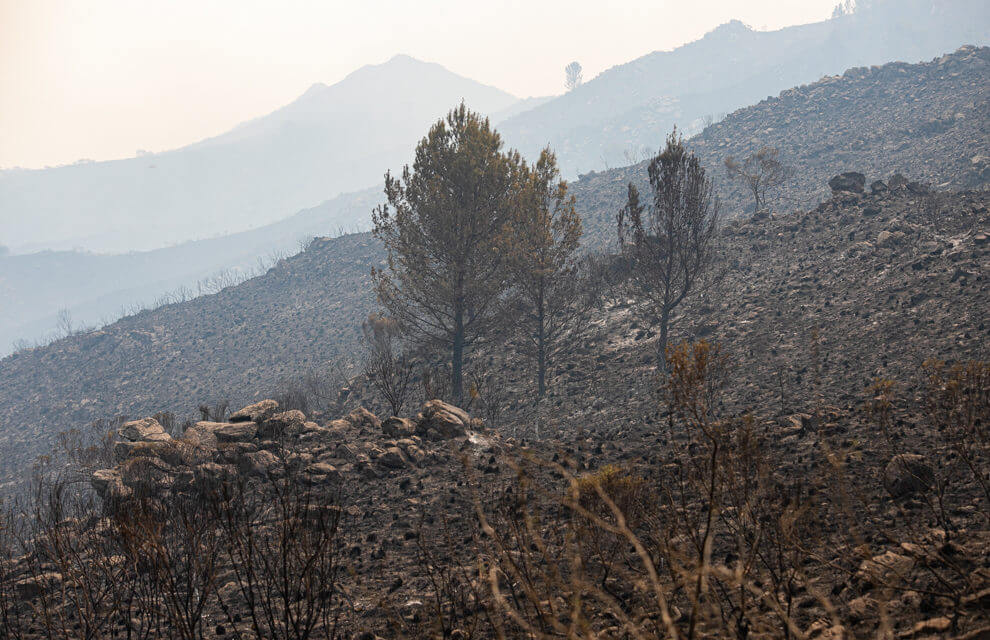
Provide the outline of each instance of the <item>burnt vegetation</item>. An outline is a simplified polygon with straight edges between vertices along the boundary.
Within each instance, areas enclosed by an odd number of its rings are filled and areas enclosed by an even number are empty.
[[[831,196],[814,209],[789,215],[771,213],[772,193],[794,175],[775,149],[762,148],[743,160],[721,160],[755,199],[756,220],[723,221],[715,176],[675,133],[647,164],[649,192],[630,182],[610,216],[614,253],[591,254],[577,203],[548,148],[533,165],[506,148],[488,121],[460,105],[432,127],[399,177],[389,175],[373,232],[385,251],[363,284],[376,293],[379,307],[352,331],[364,347],[353,361],[295,367],[271,396],[232,413],[224,400],[201,405],[198,422],[164,412],[142,420],[117,419],[63,434],[54,453],[38,461],[30,493],[4,505],[0,520],[0,638],[582,638],[587,639],[945,637],[976,639],[990,634],[990,369],[985,352],[989,249],[986,192],[941,193],[897,175],[867,185],[864,175],[848,171],[830,180]]]

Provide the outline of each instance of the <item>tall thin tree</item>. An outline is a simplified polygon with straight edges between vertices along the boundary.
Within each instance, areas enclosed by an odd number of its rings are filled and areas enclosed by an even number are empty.
[[[565,67],[565,87],[567,91],[570,91],[581,85],[583,81],[583,70],[581,64],[574,60]]]
[[[505,245],[508,265],[517,295],[515,299],[521,352],[535,363],[538,398],[544,397],[554,363],[570,342],[568,338],[581,326],[588,307],[577,302],[581,294],[578,265],[575,256],[582,232],[580,217],[576,211],[574,197],[568,195],[567,183],[561,179],[554,154],[545,148],[535,166],[527,170],[519,200],[507,229]]]
[[[501,138],[487,121],[461,104],[433,126],[417,147],[413,167],[406,166],[399,179],[387,173],[385,191],[388,203],[373,211],[374,235],[383,242],[387,252],[387,268],[372,271],[380,302],[412,341],[437,346],[450,353],[452,394],[455,402],[463,401],[463,370],[465,355],[471,348],[491,335],[508,282],[498,242],[513,200],[522,161],[516,152],[504,152]]]
[[[715,256],[716,232],[719,215],[719,202],[713,191],[713,185],[697,157],[687,151],[675,129],[667,139],[665,149],[651,160],[647,170],[653,199],[645,205],[641,203],[638,190],[630,183],[628,187],[627,202],[617,216],[619,238],[631,267],[631,282],[637,296],[647,302],[659,325],[658,360],[664,367],[671,314],[688,296],[703,290],[714,281],[709,277]]]

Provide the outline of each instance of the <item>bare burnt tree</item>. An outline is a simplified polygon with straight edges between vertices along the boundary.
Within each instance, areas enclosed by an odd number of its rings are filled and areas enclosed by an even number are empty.
[[[198,405],[198,410],[203,421],[217,422],[221,422],[225,421],[228,412],[229,402],[225,400],[219,401],[212,406],[205,404]]]
[[[171,636],[183,640],[201,640],[205,635],[204,618],[207,608],[214,600],[220,566],[221,546],[221,529],[210,507],[212,496],[208,493],[196,495],[173,492],[152,498],[141,498],[116,511],[114,520],[118,528],[125,561],[146,570],[158,596]]]
[[[688,296],[702,292],[713,283],[711,268],[715,258],[716,230],[720,214],[719,202],[714,193],[713,185],[697,157],[687,152],[676,130],[667,138],[666,148],[651,160],[648,169],[652,200],[644,204],[635,186],[629,184],[626,204],[617,215],[619,241],[630,263],[630,281],[637,296],[648,304],[659,324],[658,359],[661,364],[665,362],[671,314]]]
[[[571,91],[582,84],[583,80],[582,74],[583,70],[581,64],[574,60],[565,67],[565,87],[567,91]]]
[[[116,542],[97,527],[81,531],[77,523],[96,511],[92,496],[73,491],[64,477],[55,474],[36,479],[30,519],[30,556],[29,573],[38,596],[34,612],[39,624],[49,637],[71,637],[86,640],[108,637],[120,607],[121,584],[126,583],[125,566],[119,562]]]
[[[507,380],[504,374],[490,361],[487,366],[475,367],[470,373],[471,388],[470,386],[471,404],[468,409],[474,412],[476,407],[488,427],[499,427],[506,409],[511,399]]]
[[[725,166],[729,176],[742,182],[754,197],[756,214],[762,212],[767,205],[769,195],[787,183],[794,176],[794,169],[780,160],[779,155],[779,149],[764,146],[741,161],[737,160],[731,156],[725,159]]]
[[[22,536],[17,530],[17,520],[15,514],[7,505],[0,501],[0,637],[19,640],[26,635],[30,617],[29,607],[17,591],[16,583],[21,577],[14,566],[18,558],[23,556],[20,540]]]
[[[919,216],[924,224],[934,233],[941,233],[945,222],[945,210],[941,194],[934,192],[930,192],[923,195],[920,199],[918,206],[918,210]]]
[[[365,374],[388,404],[393,416],[399,416],[410,390],[414,369],[411,358],[402,347],[400,327],[393,319],[372,312],[362,325],[362,330],[365,349]]]
[[[284,638],[288,640],[328,639],[337,637],[337,625],[340,612],[340,537],[341,511],[338,491],[307,487],[299,475],[290,469],[278,477],[271,476],[249,486],[244,480],[223,487],[213,502],[214,516],[222,528],[221,553],[233,573],[236,589],[219,594],[220,605],[234,626],[238,612],[246,611],[252,631],[260,638]]]

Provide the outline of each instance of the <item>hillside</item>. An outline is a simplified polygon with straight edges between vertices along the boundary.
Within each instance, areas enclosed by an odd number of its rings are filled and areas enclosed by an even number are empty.
[[[246,402],[314,369],[324,372],[335,359],[352,355],[358,324],[373,304],[367,281],[370,267],[381,259],[375,243],[366,233],[316,243],[305,253],[285,260],[267,274],[217,294],[129,317],[93,334],[80,335],[0,361],[0,443],[19,443],[1,447],[4,465],[12,474],[46,448],[56,432],[120,414],[142,415],[166,408],[190,416],[198,404],[228,400],[234,404]],[[883,179],[901,169],[909,178],[964,187],[972,174],[967,159],[979,150],[979,137],[972,134],[986,128],[987,111],[966,104],[985,104],[985,87],[973,84],[983,73],[987,49],[959,51],[937,62],[910,66],[892,65],[868,74],[856,73],[796,90],[804,99],[769,101],[734,114],[717,129],[727,145],[705,159],[719,173],[722,149],[731,154],[746,148],[764,109],[792,124],[779,130],[813,149],[797,183],[808,190],[787,197],[799,201],[827,189],[828,167],[856,168],[860,165],[832,156],[872,131],[874,114],[885,107],[896,116],[888,143],[903,149],[892,157],[906,164],[888,164],[888,156],[864,156],[864,165],[876,162],[868,180]],[[623,200],[627,179],[640,179],[641,166],[584,176],[572,185],[585,225],[589,249],[614,249],[614,217]],[[947,111],[969,114],[935,137],[937,144],[917,133],[935,114]],[[817,120],[816,113],[830,114],[843,108],[843,132],[814,133],[833,120]],[[917,195],[911,192],[898,195],[905,216],[918,206]],[[746,205],[726,191],[728,215],[739,213]],[[822,235],[801,240],[828,247],[835,239]],[[754,237],[755,247],[767,242]]]
[[[207,293],[256,274],[278,257],[297,253],[311,238],[355,231],[356,221],[365,219],[379,200],[381,191],[376,188],[353,194],[346,194],[272,224],[252,230],[150,251],[107,255],[76,251],[45,251],[31,254],[0,256],[0,294],[6,302],[0,309],[0,356],[12,353],[15,343],[44,342],[56,335],[59,311],[67,310],[76,330],[101,325],[142,308],[157,306],[162,301],[178,301]]]
[[[788,89],[850,68],[881,64],[897,60],[911,62],[926,60],[964,44],[990,45],[990,8],[979,0],[883,0],[861,4],[855,13],[817,23],[789,27],[774,31],[757,31],[737,21],[722,25],[701,39],[669,51],[658,51],[605,71],[569,93],[503,122],[500,127],[509,143],[530,157],[548,142],[556,151],[566,176],[628,164],[627,155],[639,156],[643,148],[655,150],[675,124],[692,133],[700,129],[703,118],[727,113]]]
[[[504,633],[550,609],[567,621],[579,608],[591,638],[622,638],[630,626],[651,640],[699,626],[705,637],[732,638],[750,627],[762,637],[833,639],[887,634],[901,638],[945,637],[972,640],[986,635],[990,575],[987,563],[986,418],[990,413],[986,362],[959,396],[950,369],[922,369],[922,359],[968,360],[988,357],[985,310],[990,302],[990,193],[948,193],[938,231],[918,213],[917,196],[905,186],[879,184],[870,192],[840,191],[809,212],[729,223],[719,238],[729,275],[720,291],[687,307],[675,320],[675,340],[705,338],[720,344],[730,363],[725,379],[709,368],[700,385],[715,417],[700,426],[653,386],[654,333],[625,296],[612,297],[597,318],[598,330],[567,361],[546,405],[542,433],[522,406],[531,384],[498,349],[485,364],[498,382],[480,389],[481,397],[503,384],[512,405],[499,423],[485,424],[455,407],[414,396],[407,418],[381,420],[366,409],[381,404],[359,376],[330,416],[307,415],[269,400],[180,429],[151,419],[125,424],[82,470],[104,502],[48,529],[43,501],[38,546],[50,553],[15,552],[0,578],[13,624],[35,620],[39,601],[47,613],[72,612],[74,576],[95,576],[77,588],[112,594],[77,614],[86,624],[132,593],[142,594],[132,616],[109,615],[106,627],[147,629],[148,637],[167,637],[172,593],[203,593],[204,608],[195,617],[218,636],[258,637],[257,598],[282,603],[275,585],[291,584],[286,602],[335,613],[317,620],[352,637],[464,638],[525,637],[524,632]],[[612,518],[596,487],[622,509],[629,533],[608,528]],[[514,596],[522,615],[515,618],[496,605],[500,587]],[[710,563],[710,596],[692,599],[693,587]],[[893,380],[889,397],[864,390],[875,379]],[[314,554],[314,532],[333,541]],[[317,572],[319,588],[297,588]],[[496,569],[521,581],[499,581]],[[926,401],[949,402],[942,413]],[[189,559],[210,558],[188,571]],[[194,574],[192,586],[173,578]],[[586,524],[594,513],[606,524]]]
[[[990,48],[964,48],[931,61],[913,65],[893,63],[877,67],[852,69],[809,85],[797,87],[733,113],[691,138],[690,143],[716,177],[726,214],[731,217],[752,210],[751,197],[736,183],[728,180],[722,167],[726,156],[744,157],[764,144],[780,148],[784,160],[795,167],[795,177],[773,204],[779,209],[809,208],[828,195],[827,179],[853,164],[874,177],[896,173],[946,189],[978,189],[990,182],[990,156],[987,149],[990,96],[987,79],[990,68]],[[295,252],[302,238],[326,234],[341,224],[348,230],[352,220],[365,219],[380,197],[379,189],[339,197],[283,221],[249,232],[147,252],[117,256],[97,256],[74,253],[48,253],[0,258],[0,291],[10,303],[0,309],[0,354],[17,339],[38,340],[54,331],[58,309],[67,308],[79,326],[91,325],[135,303],[149,303],[183,285],[194,290],[196,282],[225,268],[249,273],[261,259],[280,251]],[[641,181],[646,169],[642,165],[589,174],[574,184],[590,232],[607,245],[613,236],[612,219],[629,180]]]
[[[282,390],[310,374],[331,374],[336,360],[351,355],[363,319],[370,310],[370,268],[380,260],[376,244],[366,233],[316,241],[304,252],[276,264],[266,274],[220,292],[126,317],[103,329],[63,339],[45,347],[24,351],[0,360],[0,421],[4,450],[0,457],[4,480],[14,477],[41,451],[50,446],[57,431],[88,425],[93,420],[155,411],[165,403],[182,416],[193,416],[197,405],[223,401],[244,402],[256,395]]]
[[[877,67],[851,69],[842,74],[781,92],[779,96],[736,111],[687,141],[689,149],[698,155],[715,180],[725,217],[737,217],[753,210],[752,196],[725,174],[725,157],[743,158],[764,146],[779,148],[782,159],[795,169],[794,176],[771,202],[775,209],[785,211],[811,207],[828,195],[827,179],[854,166],[872,177],[885,178],[895,173],[943,189],[985,189],[990,182],[990,82],[990,48],[964,47],[928,62],[916,64],[892,63]],[[586,230],[599,243],[608,244],[614,236],[614,216],[630,181],[643,185],[646,180],[646,163],[587,175],[573,185],[585,213]]]
[[[295,101],[279,110],[243,124],[226,133],[180,149],[123,160],[74,165],[42,170],[13,170],[0,172],[0,239],[11,248],[84,249],[103,252],[147,250],[189,240],[242,231],[274,222],[345,192],[352,192],[378,184],[387,169],[396,169],[409,160],[415,144],[433,122],[462,99],[483,114],[504,110],[517,101],[513,96],[449,72],[441,66],[398,55],[384,64],[364,66],[334,85],[315,84]]]

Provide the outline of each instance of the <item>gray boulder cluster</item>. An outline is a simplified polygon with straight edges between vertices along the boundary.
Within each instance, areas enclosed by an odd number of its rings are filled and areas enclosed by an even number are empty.
[[[187,427],[180,437],[172,437],[154,417],[124,423],[112,448],[114,467],[96,470],[91,477],[92,486],[104,500],[119,501],[139,497],[153,497],[172,490],[184,491],[199,487],[216,486],[220,483],[294,473],[308,485],[339,483],[346,475],[355,473],[364,478],[375,478],[394,470],[423,465],[431,460],[432,443],[466,437],[470,431],[482,429],[480,420],[472,420],[464,410],[438,400],[427,401],[415,418],[391,417],[383,421],[362,406],[343,418],[322,426],[310,420],[299,410],[280,411],[275,400],[263,400],[232,413],[226,422],[201,421]]]

